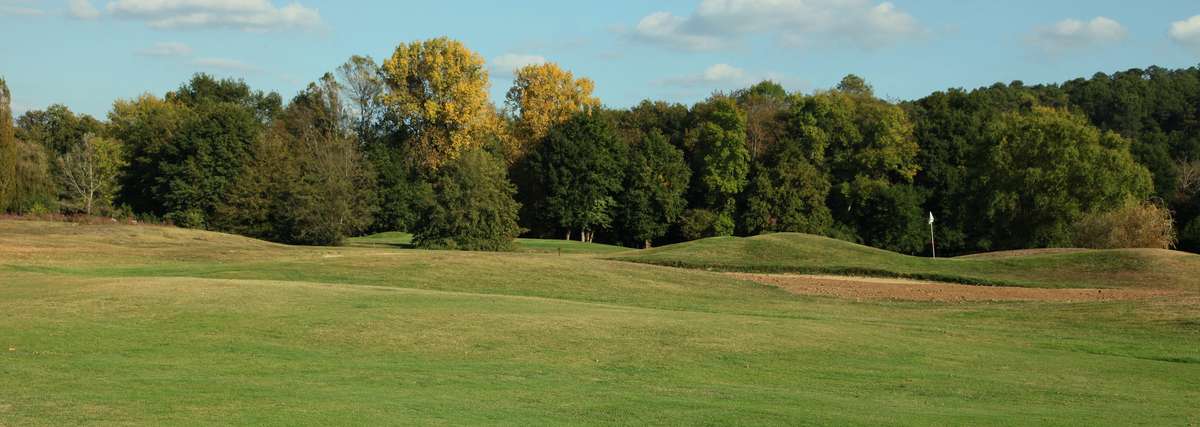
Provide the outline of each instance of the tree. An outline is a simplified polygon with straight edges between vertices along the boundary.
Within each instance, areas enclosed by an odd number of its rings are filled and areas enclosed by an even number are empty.
[[[59,208],[59,191],[55,176],[52,171],[52,160],[48,154],[48,150],[38,144],[17,140],[13,185],[11,189],[8,211],[21,214],[44,212],[56,212]]]
[[[679,149],[684,150],[685,160],[690,159],[687,147],[687,134],[692,126],[688,108],[681,104],[672,104],[661,101],[650,101],[646,100],[626,111],[617,112],[615,119],[624,140],[632,142],[636,142],[655,132],[661,133],[669,143]]]
[[[912,240],[914,226],[922,219],[922,193],[909,186],[920,168],[916,161],[919,148],[913,135],[913,127],[905,111],[899,107],[874,97],[870,88],[861,78],[852,75],[846,77],[836,90],[806,96],[794,95],[788,110],[782,115],[787,137],[801,142],[813,166],[827,174],[831,187],[826,204],[836,222],[832,228],[841,237],[912,253],[921,248]]]
[[[272,92],[253,91],[244,81],[232,79],[219,79],[207,74],[200,73],[194,75],[186,84],[182,85],[176,90],[166,93],[165,100],[175,102],[190,108],[194,108],[205,105],[220,104],[233,104],[250,113],[256,121],[264,126],[277,116],[282,109],[282,98],[279,94]]]
[[[50,105],[46,110],[33,110],[25,112],[17,121],[17,128],[16,137],[21,140],[40,144],[56,156],[64,154],[81,141],[88,134],[100,135],[104,133],[104,125],[89,115],[77,115],[68,108],[60,104]]]
[[[632,147],[625,177],[624,190],[619,197],[619,216],[622,230],[632,242],[640,243],[645,248],[649,248],[654,240],[666,235],[669,228],[678,221],[686,206],[686,194],[691,172],[683,159],[682,152],[671,145],[662,134],[654,132]]]
[[[842,224],[854,231],[853,238],[865,245],[908,254],[919,254],[929,247],[925,212],[923,208],[924,196],[920,190],[908,184],[896,184],[860,176],[853,181],[841,185],[845,203],[849,206],[853,206],[852,215],[843,216]]]
[[[371,56],[364,56],[354,55],[345,63],[337,68],[337,73],[344,91],[344,96],[350,104],[355,115],[354,124],[354,129],[359,139],[360,144],[365,144],[373,138],[372,125],[381,118],[383,107],[380,103],[385,86],[381,74],[380,68]]]
[[[734,92],[733,96],[742,110],[746,112],[747,120],[747,142],[751,160],[758,160],[774,144],[779,141],[783,133],[782,123],[779,119],[779,115],[786,109],[788,96],[784,88],[777,83],[770,81],[764,81],[748,88]]]
[[[227,197],[217,206],[215,218],[217,227],[242,234],[285,243],[315,245],[339,245],[348,237],[367,228],[372,222],[375,177],[372,169],[362,159],[357,144],[339,125],[343,115],[339,98],[340,88],[332,83],[333,77],[327,74],[320,84],[312,84],[294,99],[275,122],[268,136],[256,142],[252,159],[230,187]]]
[[[137,212],[158,215],[181,226],[203,228],[212,220],[216,208],[224,199],[227,189],[251,159],[255,144],[263,135],[266,125],[277,117],[281,108],[278,94],[252,91],[244,82],[236,80],[217,80],[199,73],[178,89],[168,93],[162,101],[148,94],[132,102],[118,101],[109,116],[112,127],[111,135],[127,146],[130,165],[122,180],[124,187],[129,189],[121,194],[121,201],[128,204]]]
[[[495,112],[488,99],[488,76],[482,57],[466,48],[462,43],[444,37],[397,46],[391,58],[383,64],[383,78],[389,89],[383,97],[384,104],[394,112],[405,127],[424,163],[434,169],[461,153],[481,146],[485,134],[495,131],[498,125]]]
[[[16,173],[17,149],[12,122],[11,101],[11,94],[4,79],[0,78],[0,212],[5,212],[8,208],[16,193]]]
[[[987,154],[980,166],[981,196],[987,199],[982,213],[990,221],[990,246],[1000,249],[1070,245],[1071,227],[1084,213],[1108,211],[1118,207],[1127,199],[1144,200],[1153,190],[1151,177],[1146,168],[1136,163],[1129,152],[1130,142],[1114,133],[1101,131],[1090,125],[1084,117],[1058,109],[1036,107],[1028,112],[1004,114],[986,130]]]
[[[873,97],[874,95],[872,86],[867,83],[864,79],[854,74],[849,74],[840,81],[836,88],[840,92],[858,96]]]
[[[125,156],[128,164],[121,177],[121,191],[117,198],[119,204],[127,205],[136,212],[163,215],[167,213],[165,198],[169,190],[164,168],[167,164],[165,158],[172,149],[188,111],[184,106],[146,94],[131,101],[117,100],[109,114],[110,134],[121,142],[126,152]]]
[[[119,142],[111,139],[87,135],[84,139],[58,158],[58,167],[66,202],[87,215],[111,210],[112,202],[119,189],[118,175],[126,165]]]
[[[618,140],[613,123],[604,116],[596,113],[578,113],[565,123],[552,129],[545,139],[526,159],[525,175],[531,177],[539,195],[532,197],[533,212],[537,212],[542,221],[563,230],[568,241],[575,230],[580,230],[581,241],[593,241],[595,230],[606,229],[611,225],[616,206],[616,198],[622,187],[626,147]]]
[[[600,100],[592,95],[594,84],[589,78],[575,78],[571,72],[562,69],[554,63],[545,63],[525,66],[516,71],[513,86],[507,93],[506,105],[511,114],[516,117],[515,135],[519,142],[518,156],[528,151],[533,144],[542,140],[553,126],[563,123],[579,112],[590,112],[600,107]]]
[[[745,205],[741,223],[746,234],[760,234],[766,232],[797,232],[815,234],[827,234],[834,222],[826,203],[831,187],[828,177],[818,167],[816,163],[823,154],[810,151],[813,147],[805,147],[802,142],[795,140],[786,140],[773,147],[763,163],[757,166],[745,194]]]
[[[519,206],[513,198],[516,189],[506,178],[507,173],[503,162],[485,151],[475,148],[448,162],[436,172],[432,182],[432,200],[426,204],[421,220],[413,228],[415,245],[422,248],[498,251],[512,250],[514,239],[522,232],[517,223]]]
[[[720,218],[714,223],[722,226],[717,231],[719,235],[731,235],[733,231],[733,216],[736,206],[735,199],[745,188],[750,167],[749,156],[746,145],[745,117],[731,98],[719,97],[696,106],[697,125],[692,134],[694,182],[702,205],[711,208]]]

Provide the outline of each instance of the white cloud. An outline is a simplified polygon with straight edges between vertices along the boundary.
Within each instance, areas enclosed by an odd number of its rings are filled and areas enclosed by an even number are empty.
[[[295,2],[279,8],[269,0],[116,0],[108,2],[106,9],[115,17],[146,22],[149,27],[161,29],[232,28],[250,31],[268,31],[297,29],[308,30],[317,29],[323,25],[318,11]]]
[[[1196,15],[1186,20],[1173,22],[1169,31],[1169,35],[1171,39],[1180,44],[1188,47],[1200,53],[1200,15]]]
[[[867,49],[879,48],[929,33],[913,17],[889,2],[876,3],[872,0],[703,0],[691,15],[684,17],[665,12],[656,12],[642,18],[629,34],[636,40],[687,50],[714,50],[735,46],[744,38],[756,35],[767,35],[788,46],[808,45],[818,41],[844,42]]]
[[[1124,40],[1128,35],[1127,29],[1115,20],[1101,16],[1086,22],[1074,19],[1064,19],[1051,26],[1036,29],[1032,35],[1026,39],[1029,44],[1047,53],[1058,54],[1069,51],[1118,42]]]
[[[224,58],[200,58],[192,61],[192,64],[197,66],[214,69],[228,71],[253,72],[259,71],[258,67],[237,60]]]
[[[499,55],[491,60],[491,69],[493,76],[512,77],[516,70],[529,65],[543,64],[548,61],[543,56],[527,54],[510,54]]]
[[[191,47],[185,44],[176,42],[161,42],[147,48],[137,51],[137,54],[142,56],[163,57],[178,57],[189,56],[193,51]]]
[[[728,64],[720,63],[709,67],[702,72],[697,74],[670,78],[662,80],[663,84],[671,86],[688,87],[723,88],[728,88],[752,83],[754,79],[748,76],[747,72],[740,68]]]
[[[100,16],[100,12],[92,5],[90,0],[70,0],[68,4],[68,12],[71,16],[79,19],[90,20],[98,18]]]

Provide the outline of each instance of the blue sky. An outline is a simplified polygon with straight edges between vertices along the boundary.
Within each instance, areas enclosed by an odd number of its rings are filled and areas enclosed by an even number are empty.
[[[831,0],[511,1],[331,1],[309,0],[0,0],[0,74],[9,82],[17,112],[63,102],[74,110],[103,117],[116,99],[171,90],[197,72],[243,78],[256,89],[276,91],[287,97],[355,53],[386,59],[397,44],[445,35],[460,40],[489,60],[493,102],[502,103],[513,66],[546,59],[596,81],[596,94],[610,107],[625,107],[647,98],[692,103],[719,89],[734,89],[768,77],[793,90],[808,91],[832,86],[847,72],[864,76],[882,97],[911,100],[948,87],[971,88],[1018,79],[1034,84],[1144,66],[1187,67],[1200,63],[1200,4],[1195,1],[919,1]]]

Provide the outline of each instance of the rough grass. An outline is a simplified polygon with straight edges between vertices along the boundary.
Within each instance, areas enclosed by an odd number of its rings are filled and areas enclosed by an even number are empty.
[[[598,256],[525,253],[492,254],[406,250],[389,247],[296,248],[219,234],[155,227],[89,226],[0,220],[0,408],[0,425],[149,424],[361,425],[370,424],[542,425],[547,424],[865,425],[1194,424],[1200,420],[1200,302],[1195,298],[1074,304],[857,302],[800,296],[718,274],[606,260]]]
[[[910,278],[968,284],[1060,288],[1129,288],[1150,287],[1200,291],[1200,256],[1181,252],[1149,249],[1064,251],[1035,251],[1026,253],[941,259],[913,257],[818,236],[790,233],[778,233],[747,238],[725,237],[708,239],[617,255],[613,259],[668,266],[738,272],[828,274]]]

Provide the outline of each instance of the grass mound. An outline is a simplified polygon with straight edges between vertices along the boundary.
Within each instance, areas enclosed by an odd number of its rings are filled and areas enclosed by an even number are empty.
[[[911,278],[969,284],[1038,287],[1130,288],[1147,287],[1200,290],[1200,256],[1176,251],[1144,249],[1010,252],[991,256],[985,254],[959,258],[935,259],[909,256],[819,236],[794,233],[777,233],[746,238],[724,237],[706,239],[615,256],[611,259],[667,266],[742,272],[824,274]]]

